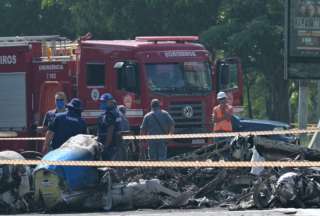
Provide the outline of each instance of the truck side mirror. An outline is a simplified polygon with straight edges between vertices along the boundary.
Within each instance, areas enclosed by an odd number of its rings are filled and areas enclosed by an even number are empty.
[[[123,68],[123,67],[125,63],[123,62],[116,62],[113,67],[115,69],[119,69]]]
[[[138,70],[137,69],[137,64],[133,62],[129,62],[126,61],[122,62],[116,62],[113,67],[117,73],[118,75],[118,88],[125,91],[132,92],[138,94],[140,93],[139,82]]]
[[[136,64],[128,64],[124,66],[124,71],[126,78],[127,88],[129,91],[139,93],[138,75],[137,66]]]
[[[126,76],[127,84],[128,89],[134,90],[136,87],[137,82],[136,69],[134,65],[129,64],[124,67],[124,71]]]
[[[230,70],[229,65],[225,64],[222,64],[221,66],[220,81],[221,85],[223,86],[227,86],[229,81]]]

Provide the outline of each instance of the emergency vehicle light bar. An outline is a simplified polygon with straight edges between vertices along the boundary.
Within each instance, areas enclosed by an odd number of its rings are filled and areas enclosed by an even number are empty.
[[[0,41],[0,47],[17,47],[26,46],[30,45],[26,42],[20,41],[22,42],[18,41],[20,42],[4,42]]]
[[[65,37],[63,37],[59,35],[46,35],[42,36],[20,36],[4,37],[0,37],[0,42],[14,42],[27,41],[31,42],[46,41],[62,41],[69,40]]]
[[[140,41],[145,41],[157,43],[159,41],[170,41],[181,42],[194,41],[198,41],[199,39],[199,37],[197,36],[143,36],[139,37],[136,37],[135,40]]]

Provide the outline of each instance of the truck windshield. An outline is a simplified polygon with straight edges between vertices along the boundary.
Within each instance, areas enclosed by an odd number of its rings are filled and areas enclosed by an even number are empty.
[[[180,93],[187,92],[207,92],[211,91],[212,86],[211,81],[211,73],[209,65],[207,62],[183,62],[181,63],[156,63],[146,64],[146,68],[149,88],[152,91],[164,92],[169,91]]]

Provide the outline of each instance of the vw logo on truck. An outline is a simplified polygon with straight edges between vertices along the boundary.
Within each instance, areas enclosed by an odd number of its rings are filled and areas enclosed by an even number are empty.
[[[183,108],[183,113],[186,118],[192,118],[194,113],[192,106],[188,105]]]

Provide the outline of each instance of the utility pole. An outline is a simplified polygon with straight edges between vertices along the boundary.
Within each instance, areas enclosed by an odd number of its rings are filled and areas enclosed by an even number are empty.
[[[317,128],[320,128],[320,81],[317,81],[317,93],[316,100],[317,98],[316,109],[316,117],[318,120]],[[318,149],[319,151],[320,147],[320,134],[319,132],[315,132],[308,146],[309,148]]]
[[[318,79],[317,84],[317,97],[316,95],[317,100],[316,115],[317,120],[320,120],[320,82]]]
[[[308,84],[307,80],[300,80],[299,83],[299,95],[298,114],[298,121],[299,129],[304,129],[307,127],[308,117]],[[300,136],[300,140],[303,145],[306,141],[306,136],[305,134],[301,134]]]
[[[298,121],[299,129],[304,129],[307,127],[308,117],[308,81],[306,80],[300,80],[299,83],[299,95],[298,114]]]

